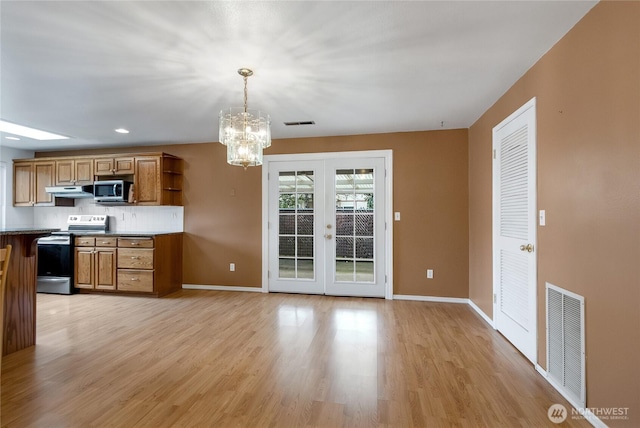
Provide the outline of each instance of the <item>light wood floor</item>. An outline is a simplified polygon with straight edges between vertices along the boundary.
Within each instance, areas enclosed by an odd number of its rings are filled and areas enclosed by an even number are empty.
[[[546,416],[551,403],[568,404],[502,336],[492,330],[468,305],[278,294],[184,290],[163,299],[89,295],[59,296],[38,294],[38,333],[36,346],[5,357],[2,363],[2,427],[217,427],[360,426],[471,427],[554,426]],[[590,426],[587,422],[568,419],[562,426]]]

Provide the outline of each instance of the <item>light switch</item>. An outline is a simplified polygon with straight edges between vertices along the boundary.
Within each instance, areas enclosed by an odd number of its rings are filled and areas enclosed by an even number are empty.
[[[539,225],[541,226],[545,226],[546,224],[546,215],[545,210],[539,210]]]
[[[394,220],[396,221],[400,221],[400,212],[395,212],[394,215]]]
[[[229,267],[231,272],[235,272],[235,263],[230,263]]]

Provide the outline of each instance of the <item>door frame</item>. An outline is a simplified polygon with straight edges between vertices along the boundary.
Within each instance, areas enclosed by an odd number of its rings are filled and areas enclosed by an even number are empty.
[[[530,203],[532,208],[529,214],[533,220],[531,241],[534,247],[534,261],[535,265],[534,280],[534,292],[532,296],[533,318],[531,325],[534,338],[534,352],[531,359],[526,355],[524,356],[536,365],[538,354],[538,271],[538,256],[537,229],[538,225],[537,216],[537,114],[536,97],[533,97],[494,127],[492,133],[492,242],[493,318],[493,327],[498,331],[498,324],[496,320],[501,298],[500,291],[500,275],[496,253],[496,249],[499,231],[498,195],[495,189],[500,179],[496,177],[495,154],[498,132],[506,125],[529,110],[533,108],[533,127],[530,131],[533,141],[533,156],[529,161],[529,165],[534,174],[533,189]]]
[[[339,159],[362,158],[383,158],[385,166],[385,188],[384,188],[386,204],[384,208],[384,218],[386,227],[385,234],[385,278],[385,299],[393,300],[393,150],[348,151],[342,152],[328,152],[297,154],[265,155],[263,159],[262,172],[262,293],[268,293],[269,247],[269,226],[268,222],[269,216],[268,207],[269,187],[268,182],[269,162],[275,162]]]

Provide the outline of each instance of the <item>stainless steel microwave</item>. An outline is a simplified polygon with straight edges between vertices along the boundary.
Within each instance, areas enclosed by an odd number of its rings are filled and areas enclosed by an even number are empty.
[[[97,202],[117,202],[126,203],[128,200],[129,191],[133,183],[125,180],[109,180],[105,181],[94,181],[94,200]]]

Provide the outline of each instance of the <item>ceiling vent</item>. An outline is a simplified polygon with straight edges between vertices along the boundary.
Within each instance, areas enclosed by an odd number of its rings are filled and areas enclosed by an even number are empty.
[[[315,125],[315,121],[294,121],[290,122],[284,122],[284,125],[287,126],[292,126],[311,125]]]

